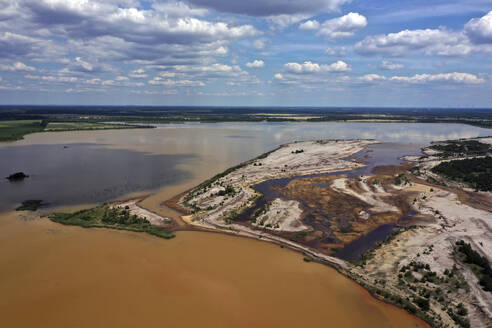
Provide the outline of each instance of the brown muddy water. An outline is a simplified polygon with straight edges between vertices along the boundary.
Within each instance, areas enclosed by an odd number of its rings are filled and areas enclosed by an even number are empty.
[[[5,327],[254,327],[424,327],[423,323],[402,310],[374,299],[364,290],[331,268],[320,264],[303,262],[302,255],[265,242],[210,233],[192,232],[180,232],[174,240],[165,240],[137,233],[61,226],[44,219],[24,221],[13,215],[2,215],[0,219],[0,323]]]
[[[0,178],[0,306],[0,327],[101,327],[105,326],[134,327],[173,326],[232,327],[323,326],[354,327],[415,327],[422,323],[402,310],[375,300],[357,285],[327,266],[303,262],[301,255],[263,242],[214,234],[181,231],[174,240],[164,240],[142,234],[108,230],[68,227],[10,211],[25,199],[41,199],[50,204],[46,211],[62,206],[73,207],[80,204],[94,204],[144,193],[153,193],[144,202],[145,207],[165,215],[172,215],[172,211],[160,206],[161,202],[234,165],[289,141],[328,138],[373,138],[386,141],[410,143],[416,147],[429,141],[486,135],[488,130],[463,125],[302,123],[226,123],[206,124],[165,125],[155,129],[45,133],[29,135],[25,140],[0,144],[0,177],[20,170],[30,175],[24,182],[12,183]]]

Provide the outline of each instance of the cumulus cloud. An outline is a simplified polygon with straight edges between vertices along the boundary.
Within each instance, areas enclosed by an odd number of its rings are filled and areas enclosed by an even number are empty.
[[[208,10],[204,8],[194,8],[182,2],[166,2],[162,3],[153,3],[152,6],[155,10],[163,13],[168,16],[172,17],[195,16],[203,16],[208,14]]]
[[[266,47],[267,41],[266,39],[258,39],[254,41],[253,44],[254,47],[259,50],[264,49]]]
[[[449,73],[427,74],[418,74],[411,76],[395,76],[387,77],[375,74],[368,74],[358,78],[360,80],[366,82],[370,82],[387,81],[407,83],[416,84],[434,83],[442,82],[446,83],[467,84],[480,84],[485,82],[485,79],[474,74],[457,72],[453,72]]]
[[[95,68],[91,64],[85,61],[80,57],[76,57],[75,60],[78,66],[82,68],[82,69],[87,71],[91,71]]]
[[[421,51],[427,54],[434,54],[446,56],[468,55],[473,49],[466,37],[461,33],[453,32],[442,28],[440,29],[429,29],[407,30],[401,31],[397,33],[391,33],[384,35],[380,35],[370,36],[359,42],[354,47],[355,51],[361,54],[366,55],[404,56],[417,51]]]
[[[386,77],[376,74],[367,74],[360,77],[359,76],[359,80],[366,82],[373,82],[386,80]]]
[[[36,68],[31,66],[29,66],[21,62],[15,62],[14,64],[8,65],[0,65],[0,70],[3,71],[36,71]]]
[[[145,74],[145,70],[141,68],[140,68],[132,71],[129,75],[129,77],[134,78],[145,78],[149,75]]]
[[[279,73],[276,73],[274,76],[275,79],[279,80],[283,80],[284,78],[283,74]]]
[[[78,78],[77,77],[69,76],[63,76],[43,75],[31,75],[29,74],[24,76],[25,78],[33,80],[38,80],[46,82],[70,83],[77,82]]]
[[[404,65],[397,63],[392,62],[384,60],[383,60],[380,65],[379,68],[385,70],[395,70],[400,69],[404,67]]]
[[[148,83],[152,85],[160,85],[170,87],[196,87],[196,86],[200,87],[205,86],[205,83],[201,81],[187,80],[180,80],[164,79],[160,77],[155,77],[154,79],[149,81]]]
[[[466,24],[464,29],[465,33],[473,42],[481,44],[482,43],[492,43],[492,11],[480,18],[473,18]]]
[[[296,62],[286,63],[284,66],[287,71],[291,73],[300,74],[308,73],[308,74],[312,73],[333,72],[346,72],[351,70],[351,66],[346,63],[342,61],[338,61],[328,65],[324,64],[313,63],[310,61],[306,61],[303,63],[294,63]]]
[[[351,12],[343,16],[325,21],[321,24],[315,20],[309,20],[299,25],[300,30],[318,30],[317,35],[323,36],[332,39],[349,37],[355,34],[359,30],[367,26],[367,19],[362,15],[358,13]]]
[[[66,50],[56,45],[50,40],[45,40],[16,33],[8,32],[4,32],[2,36],[0,33],[0,58],[12,58],[16,59],[22,57],[36,58],[50,56],[59,56],[65,54]]]
[[[327,55],[336,56],[342,57],[346,55],[347,53],[347,48],[343,46],[341,47],[329,47],[325,49],[325,52]]]
[[[264,62],[261,60],[253,60],[255,61],[246,63],[246,66],[250,68],[259,68],[264,67]]]
[[[63,33],[73,39],[95,38],[105,36],[117,37],[125,41],[140,44],[179,44],[208,43],[220,40],[227,40],[258,35],[258,31],[252,25],[230,25],[224,22],[212,22],[189,16],[180,16],[170,15],[170,13],[181,14],[189,12],[189,8],[184,5],[172,7],[181,9],[172,12],[165,11],[140,9],[133,7],[120,7],[117,2],[75,0],[71,1],[53,0],[25,0],[25,5],[30,11],[33,20]],[[155,4],[156,9],[162,7],[169,9],[169,4]]]
[[[349,0],[317,0],[303,1],[281,0],[271,0],[267,1],[257,0],[241,1],[219,0],[189,0],[190,3],[213,9],[219,12],[223,12],[262,17],[280,15],[309,14],[315,14],[324,11],[333,11],[337,10],[345,3],[349,2]]]
[[[367,26],[367,20],[364,16],[357,13],[350,12],[349,14],[336,18],[328,20],[321,24],[318,33],[320,35],[329,38],[343,38],[352,36],[357,31]]]
[[[394,76],[389,79],[392,81],[405,82],[414,83],[441,82],[450,82],[462,84],[478,84],[486,82],[484,79],[473,74],[467,73],[452,72],[452,73],[426,74],[418,74],[410,77],[404,76]]]
[[[299,29],[304,30],[316,30],[320,27],[320,23],[316,20],[309,20],[305,22],[300,24],[299,27]]]

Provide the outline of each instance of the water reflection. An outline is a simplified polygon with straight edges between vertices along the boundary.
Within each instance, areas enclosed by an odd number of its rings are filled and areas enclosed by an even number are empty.
[[[137,191],[152,190],[167,184],[175,184],[190,178],[190,173],[177,167],[180,163],[190,161],[195,157],[191,155],[157,155],[134,151],[110,149],[91,144],[71,144],[70,146],[56,145],[29,145],[14,147],[6,147],[0,150],[0,175],[6,176],[13,172],[22,171],[27,173],[30,177],[23,181],[11,182],[6,179],[0,179],[0,210],[8,209],[12,205],[27,199],[41,199],[53,206],[57,205],[98,203]]]
[[[0,210],[27,199],[38,198],[54,204],[69,204],[102,202],[134,192],[154,190],[161,187],[156,204],[173,193],[180,192],[231,166],[274,148],[280,144],[298,140],[367,138],[409,145],[409,152],[431,141],[491,135],[490,130],[461,124],[355,123],[336,123],[332,122],[314,123],[278,123],[256,122],[234,123],[216,123],[162,124],[153,129],[40,133],[26,136],[25,140],[0,144],[0,176],[6,176],[16,171],[24,171],[32,176],[22,183],[12,184],[0,179]]]

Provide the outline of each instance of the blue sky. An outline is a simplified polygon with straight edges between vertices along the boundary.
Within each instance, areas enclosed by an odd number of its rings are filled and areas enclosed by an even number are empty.
[[[492,107],[492,0],[439,1],[321,0],[300,1],[284,0],[194,0],[182,1],[106,0],[0,0],[0,104],[162,105],[305,106]]]

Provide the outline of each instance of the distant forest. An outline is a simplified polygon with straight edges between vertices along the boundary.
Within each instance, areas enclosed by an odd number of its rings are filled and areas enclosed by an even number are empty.
[[[492,109],[479,109],[419,108],[346,108],[324,107],[197,107],[179,106],[167,107],[137,106],[49,106],[5,105],[0,107],[0,121],[11,120],[38,120],[47,119],[51,121],[83,120],[93,122],[109,121],[163,123],[196,121],[201,122],[250,121],[293,121],[298,119],[288,116],[304,116],[306,121],[316,122],[323,121],[382,121],[386,122],[463,123],[483,127],[492,127]]]

